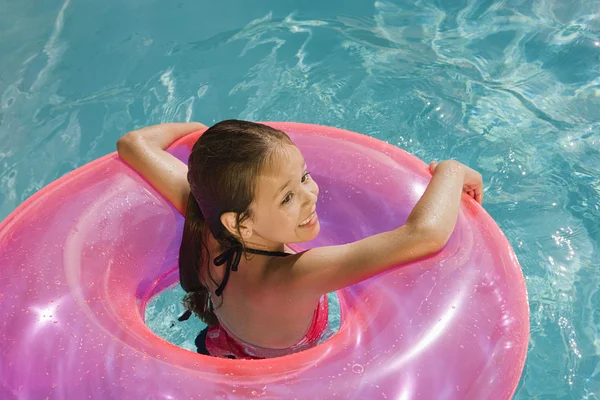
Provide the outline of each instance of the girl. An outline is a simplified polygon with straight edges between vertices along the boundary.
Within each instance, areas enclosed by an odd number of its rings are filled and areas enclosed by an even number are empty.
[[[185,221],[179,259],[180,283],[186,292],[183,304],[210,326],[197,339],[199,352],[215,356],[246,359],[275,357],[299,351],[316,345],[327,327],[327,305],[326,294],[366,279],[395,266],[436,253],[444,247],[456,224],[462,191],[482,203],[482,178],[479,173],[455,161],[431,162],[430,167],[433,177],[405,224],[392,231],[382,233],[348,244],[316,248],[295,254],[285,244],[314,240],[320,229],[317,207],[319,188],[308,172],[302,154],[285,133],[257,123],[230,120],[220,122],[208,129],[194,145],[187,166],[164,150],[176,139],[207,127],[198,123],[164,124],[145,128],[125,134],[117,143],[119,156],[148,181],[185,216]]]

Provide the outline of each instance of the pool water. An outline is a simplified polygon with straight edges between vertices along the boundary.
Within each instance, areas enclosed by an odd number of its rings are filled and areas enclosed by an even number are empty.
[[[71,0],[23,1],[0,0],[0,219],[5,217],[30,195],[62,175],[115,149],[116,139],[129,130],[160,122],[195,120],[209,124],[226,118],[296,121],[335,126],[371,135],[410,151],[424,160],[455,158],[481,171],[485,181],[484,207],[495,218],[513,246],[525,273],[531,312],[531,336],[527,361],[515,399],[599,399],[600,389],[600,2],[551,0],[296,1],[281,0],[198,2],[123,1],[77,2]],[[177,310],[179,294],[173,289],[172,300],[149,311],[168,329]]]

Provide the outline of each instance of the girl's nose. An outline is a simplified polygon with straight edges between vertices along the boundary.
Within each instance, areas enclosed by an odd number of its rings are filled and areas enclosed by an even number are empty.
[[[319,191],[318,186],[316,184],[305,187],[304,191],[305,203],[312,206],[312,205],[316,204],[318,196]]]

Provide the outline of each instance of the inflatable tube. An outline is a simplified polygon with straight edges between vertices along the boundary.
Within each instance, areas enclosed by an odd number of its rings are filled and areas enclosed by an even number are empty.
[[[153,188],[112,153],[70,173],[29,198],[0,225],[0,291],[1,317],[0,364],[0,398],[39,399],[142,399],[235,398],[448,399],[509,399],[517,386],[525,360],[529,331],[528,304],[522,272],[510,245],[490,216],[474,201],[464,198],[455,232],[444,250],[431,258],[400,267],[339,292],[343,319],[337,335],[310,350],[279,358],[263,360],[229,360],[203,356],[172,345],[152,333],[144,323],[143,312],[149,297],[164,288],[176,265],[183,219]],[[400,149],[368,137],[338,129],[292,123],[270,123],[289,134],[302,151],[321,189],[319,208],[322,229],[319,238],[306,247],[349,242],[401,225],[431,179],[426,165]],[[185,160],[197,135],[188,137],[172,146],[173,153]]]

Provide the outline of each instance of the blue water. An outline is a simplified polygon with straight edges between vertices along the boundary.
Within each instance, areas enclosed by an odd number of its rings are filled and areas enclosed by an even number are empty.
[[[5,217],[26,198],[61,175],[113,150],[119,136],[131,129],[160,122],[194,120],[209,124],[227,118],[298,121],[337,126],[375,136],[413,152],[424,160],[455,158],[482,171],[486,188],[485,205],[514,247],[525,273],[531,308],[531,338],[527,362],[515,398],[520,399],[600,399],[600,2],[593,0],[487,0],[361,1],[270,0],[174,1],[64,1],[0,0],[0,219]]]

